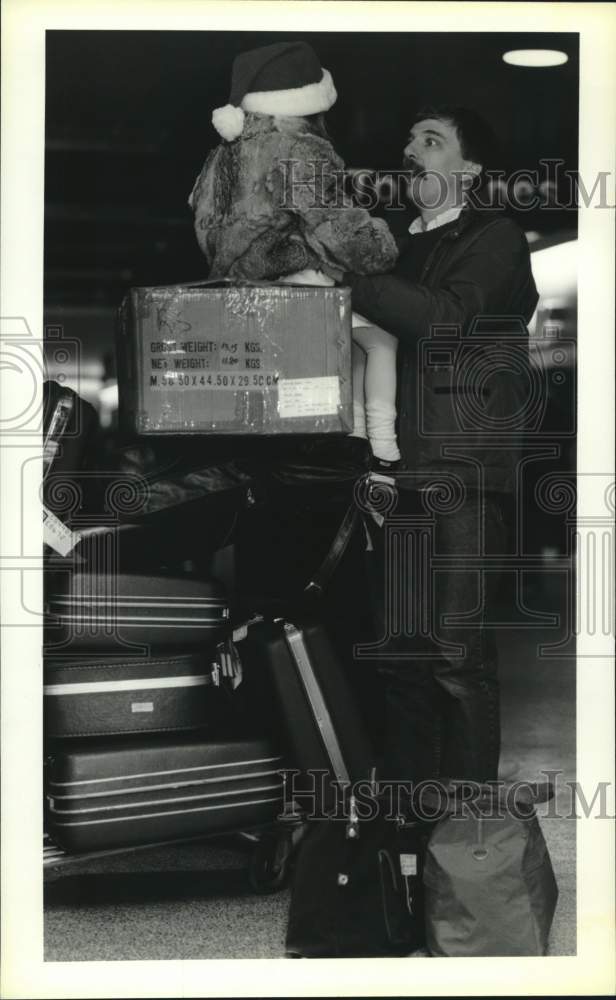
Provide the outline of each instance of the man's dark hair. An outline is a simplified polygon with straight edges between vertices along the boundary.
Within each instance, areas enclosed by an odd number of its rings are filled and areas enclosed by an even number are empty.
[[[414,116],[413,125],[430,118],[449,123],[455,127],[460,144],[462,154],[464,158],[482,166],[480,187],[486,182],[488,172],[496,168],[500,152],[498,140],[491,126],[482,116],[468,108],[450,105],[425,106]]]

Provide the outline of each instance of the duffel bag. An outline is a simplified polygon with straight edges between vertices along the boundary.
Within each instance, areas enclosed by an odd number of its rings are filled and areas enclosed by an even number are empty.
[[[424,873],[426,930],[427,946],[433,956],[465,957],[540,956],[545,954],[558,895],[558,890],[549,854],[534,807],[535,802],[548,800],[553,793],[551,786],[507,785],[500,784],[476,786],[479,793],[466,800],[457,788],[449,792],[445,814],[435,826],[428,845]]]

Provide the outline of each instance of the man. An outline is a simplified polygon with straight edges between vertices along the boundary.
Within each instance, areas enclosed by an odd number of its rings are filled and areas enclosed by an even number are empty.
[[[487,597],[496,590],[496,573],[482,572],[481,561],[507,550],[506,498],[512,493],[526,415],[530,409],[526,323],[531,319],[538,298],[531,272],[528,246],[523,232],[502,213],[485,207],[485,182],[494,147],[492,131],[473,111],[450,107],[423,111],[413,123],[404,152],[404,164],[410,175],[410,195],[420,213],[399,243],[400,256],[392,274],[366,277],[346,273],[344,283],[351,287],[353,308],[398,338],[398,418],[403,467],[397,478],[400,493],[395,515],[405,515],[419,547],[427,546],[429,570],[423,577],[419,559],[406,569],[401,548],[393,562],[384,526],[374,544],[375,605],[382,642],[376,647],[385,676],[385,778],[417,781],[439,777],[483,781],[497,779],[500,744],[499,696],[494,629],[487,626]],[[418,614],[394,639],[389,624],[395,599],[403,610],[412,603]],[[421,617],[428,619],[430,628],[421,628]]]

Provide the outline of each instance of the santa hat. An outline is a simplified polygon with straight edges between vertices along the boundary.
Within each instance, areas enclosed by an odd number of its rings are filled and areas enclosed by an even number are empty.
[[[219,134],[227,141],[232,141],[242,133],[245,111],[275,116],[304,116],[326,111],[335,103],[337,95],[330,72],[322,68],[313,49],[305,42],[274,44],[239,54],[233,62],[231,91],[228,104],[213,111],[212,122]]]

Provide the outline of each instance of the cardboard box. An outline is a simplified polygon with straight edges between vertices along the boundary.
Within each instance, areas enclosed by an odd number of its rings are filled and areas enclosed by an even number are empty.
[[[118,376],[122,425],[140,434],[249,434],[253,435],[347,433],[353,429],[351,367],[351,310],[349,289],[303,286],[205,283],[190,285],[132,288],[120,309],[118,348]]]

